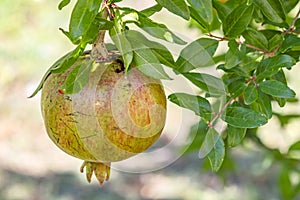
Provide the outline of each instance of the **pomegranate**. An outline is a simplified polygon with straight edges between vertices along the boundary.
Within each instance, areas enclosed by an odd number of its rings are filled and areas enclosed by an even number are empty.
[[[147,76],[141,72],[136,67],[132,67],[128,72],[124,71],[122,60],[111,53],[106,61],[98,62],[94,61],[89,76],[88,82],[79,92],[71,94],[67,94],[61,89],[72,69],[80,64],[86,67],[83,63],[91,58],[88,56],[80,58],[70,69],[62,73],[52,73],[46,80],[43,85],[41,103],[42,113],[47,133],[53,142],[61,149],[65,152],[84,161],[81,169],[81,173],[86,167],[86,176],[90,183],[93,173],[101,184],[109,178],[110,168],[110,163],[128,158],[144,151],[152,145],[157,140],[161,133],[165,123],[166,113],[166,99],[161,81]]]

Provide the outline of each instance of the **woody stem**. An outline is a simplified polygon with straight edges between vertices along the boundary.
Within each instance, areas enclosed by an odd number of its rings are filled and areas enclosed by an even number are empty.
[[[92,49],[91,54],[92,57],[100,60],[106,60],[108,57],[108,52],[105,46],[104,41],[105,34],[106,30],[99,30],[97,39],[93,45]],[[106,5],[106,0],[103,0],[102,5],[102,9],[103,9],[102,13],[102,17],[103,19],[107,19],[109,13],[108,12]]]

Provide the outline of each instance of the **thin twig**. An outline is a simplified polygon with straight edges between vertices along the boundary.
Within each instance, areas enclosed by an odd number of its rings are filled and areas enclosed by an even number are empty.
[[[295,27],[294,27],[297,20],[300,15],[300,8],[298,12],[291,23],[289,27],[289,29],[283,31],[282,35],[284,36],[289,33],[294,33],[299,34],[297,33],[299,32],[295,31]]]
[[[221,117],[226,110],[229,105],[234,101],[234,98],[230,98],[222,108],[221,111],[220,111],[214,115],[213,119],[209,122],[208,123],[208,127],[212,128],[214,124],[214,123],[217,119]]]
[[[214,35],[209,32],[210,33],[207,33],[208,36],[214,38],[219,39],[219,41],[227,41],[229,40],[225,37],[222,37]]]
[[[293,29],[294,29],[295,24],[297,20],[300,15],[300,7],[298,11],[298,12],[292,22],[290,26],[290,30]]]
[[[249,48],[250,48],[257,51],[263,52],[265,54],[271,53],[265,50],[252,45],[246,43],[245,45]]]

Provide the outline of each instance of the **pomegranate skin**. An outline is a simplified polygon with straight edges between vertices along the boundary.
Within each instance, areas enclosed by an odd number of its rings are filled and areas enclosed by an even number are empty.
[[[103,163],[108,163],[122,160],[135,155],[144,151],[152,145],[159,137],[164,127],[166,115],[166,97],[160,80],[155,79],[145,75],[133,66],[126,75],[121,61],[114,59],[113,61],[94,63],[90,74],[88,83],[78,92],[73,94],[67,94],[61,89],[68,75],[75,65],[82,64],[84,60],[90,58],[82,58],[72,67],[67,71],[63,73],[54,73],[49,76],[45,82],[42,89],[41,105],[42,113],[47,133],[53,142],[61,149],[65,152],[73,156],[88,162]]]

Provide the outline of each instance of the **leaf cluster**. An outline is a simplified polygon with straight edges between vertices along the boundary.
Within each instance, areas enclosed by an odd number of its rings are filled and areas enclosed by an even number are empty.
[[[186,109],[190,110],[199,117],[199,123],[193,128],[197,134],[197,142],[192,144],[192,149],[198,149],[200,158],[208,157],[213,171],[219,171],[226,156],[226,151],[230,148],[241,144],[243,140],[255,136],[257,128],[267,123],[273,117],[277,117],[283,126],[287,124],[290,118],[297,118],[300,114],[288,115],[274,113],[273,108],[275,104],[283,107],[296,100],[296,92],[289,86],[286,76],[286,72],[292,69],[300,59],[300,10],[299,0],[155,0],[156,5],[139,11],[133,8],[119,7],[115,4],[123,0],[104,0],[101,5],[98,0],[77,0],[72,12],[68,31],[60,29],[77,48],[62,57],[49,68],[33,96],[39,91],[47,77],[52,73],[61,73],[68,69],[83,55],[88,44],[95,44],[99,31],[108,32],[114,44],[110,45],[113,49],[117,49],[122,57],[126,72],[130,73],[130,69],[133,65],[147,75],[159,79],[173,80],[163,68],[168,67],[174,71],[177,76],[183,76],[200,90],[199,94],[174,93],[167,97],[170,101]],[[169,29],[166,25],[153,21],[150,17],[164,9],[190,22],[191,27],[196,27],[202,33],[201,37],[188,44]],[[73,88],[70,93],[80,90],[87,81],[88,72],[90,68],[83,70],[79,67],[74,68],[64,88]],[[176,60],[167,47],[163,45],[163,41],[177,44],[182,46],[180,54]],[[201,69],[208,67],[220,72],[221,76],[217,76],[201,72]],[[283,169],[281,179],[287,184],[291,184],[288,179],[291,170]],[[62,0],[57,8],[61,9],[69,4],[71,0]],[[296,193],[286,193],[285,186],[281,186],[283,195],[287,199]],[[226,49],[221,53],[217,53],[221,43],[225,43]],[[299,143],[295,143],[290,150],[299,150]],[[290,154],[285,155],[275,152],[290,160]],[[222,129],[217,128],[220,121],[224,124]],[[108,12],[108,19],[103,17],[104,12]],[[293,170],[299,170],[299,165],[294,165]],[[293,8],[297,8],[296,12],[291,12]],[[133,24],[137,29],[131,29]]]

